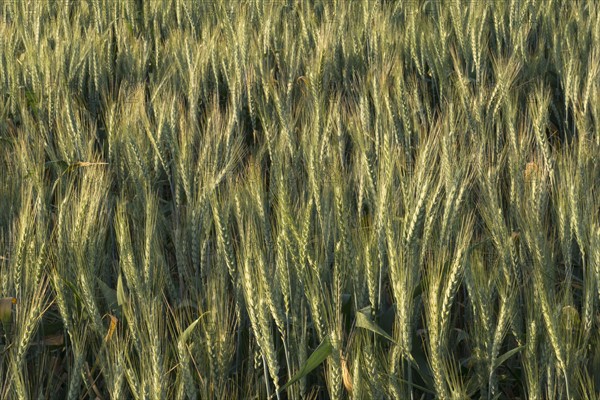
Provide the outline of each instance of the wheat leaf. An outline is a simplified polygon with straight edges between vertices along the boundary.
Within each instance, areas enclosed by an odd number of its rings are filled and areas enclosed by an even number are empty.
[[[526,346],[520,346],[515,348],[508,351],[501,356],[495,359],[494,361],[492,370],[494,370],[504,363],[506,361],[511,357],[523,349]]]
[[[122,276],[119,274],[117,282],[117,287],[116,291],[117,301],[118,305],[123,307],[124,306],[128,304],[129,300],[123,283]]]
[[[179,342],[181,343],[185,343],[192,332],[196,326],[200,321],[202,318],[206,313],[206,312],[201,315],[186,328],[181,334],[179,338]]]
[[[397,344],[395,340],[380,327],[367,316],[367,313],[370,312],[370,307],[367,307],[360,310],[356,313],[356,326],[365,329],[369,330],[373,332],[382,336],[390,341],[395,344]]]
[[[326,337],[310,356],[302,368],[283,386],[279,389],[278,393],[283,391],[296,382],[307,375],[316,368],[332,353],[333,347],[330,341],[329,337]]]

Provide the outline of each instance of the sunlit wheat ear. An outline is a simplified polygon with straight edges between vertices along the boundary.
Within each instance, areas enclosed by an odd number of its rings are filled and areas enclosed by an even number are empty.
[[[600,237],[598,207],[600,92],[598,87],[600,15],[597,2],[517,1],[359,1],[294,2],[290,1],[192,2],[185,0],[129,1],[97,0],[89,2],[53,1],[4,1],[0,15],[0,246],[0,399],[24,399],[49,393],[58,398],[312,398],[399,399],[436,398],[593,398],[598,387],[594,367],[600,360],[596,322],[600,300]],[[181,335],[198,317],[174,310],[191,303],[206,315],[183,341]],[[332,349],[316,366],[311,356],[325,339]],[[308,366],[314,368],[280,393],[275,391]],[[49,332],[68,340],[52,347]],[[363,313],[373,330],[358,326]]]

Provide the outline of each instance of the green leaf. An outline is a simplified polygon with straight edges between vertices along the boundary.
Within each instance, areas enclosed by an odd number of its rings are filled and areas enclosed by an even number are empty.
[[[129,301],[123,282],[121,274],[119,274],[117,282],[117,287],[116,291],[117,301],[118,305],[122,307],[128,305]]]
[[[350,295],[352,294],[344,293],[342,295],[341,293],[342,305],[342,309],[344,312],[349,309],[352,305],[351,300],[352,296]]]
[[[413,361],[409,360],[427,387],[434,387],[434,384],[431,370],[426,356],[423,350],[420,346],[413,346],[411,357]],[[420,338],[416,333],[413,337],[413,342],[416,343]]]
[[[413,299],[415,299],[422,294],[423,290],[423,287],[421,283],[418,283],[415,287],[413,293]]]
[[[398,378],[397,380],[402,383],[407,384],[415,388],[427,393],[435,395],[437,393],[433,390],[420,385],[418,385],[412,382],[410,382],[406,380]]]
[[[201,319],[207,312],[206,312],[201,315],[184,330],[181,334],[179,338],[179,342],[181,343],[185,343],[192,332]]]
[[[98,278],[96,278],[97,281],[109,309],[114,312],[118,313],[119,309],[119,303],[117,297],[117,291],[114,289],[108,286],[105,282]],[[116,316],[120,319],[120,314]]]
[[[372,321],[368,315],[370,312],[370,307],[366,307],[356,312],[356,326],[365,329],[369,330],[382,336],[392,342],[392,343],[397,344],[392,337],[374,322]]]
[[[456,334],[454,345],[454,348],[457,348],[460,344],[460,343],[464,341],[468,341],[469,337],[468,333],[466,331],[456,328],[452,329],[452,333]]]
[[[506,361],[515,354],[522,350],[525,346],[520,346],[515,348],[508,351],[501,356],[495,359],[494,361],[492,370],[494,370],[504,363]]]
[[[279,389],[278,393],[283,391],[296,382],[307,375],[316,368],[332,353],[333,347],[330,341],[329,337],[326,337],[320,345],[315,350],[309,357],[305,364],[284,386]]]
[[[393,328],[395,322],[396,316],[396,303],[392,303],[388,308],[384,310],[380,310],[380,311],[377,317],[378,325],[382,329],[386,332],[390,332]],[[367,306],[367,310],[365,314],[368,318],[371,314],[369,312]]]
[[[16,298],[12,297],[0,298],[0,335],[8,335],[12,328],[12,308],[15,303],[16,305]]]
[[[47,166],[51,164],[54,164],[58,165],[58,166],[61,171],[62,172],[66,171],[69,166],[69,164],[67,161],[63,160],[56,160],[52,161],[49,161],[44,164]]]
[[[81,303],[82,301],[78,287],[72,282],[66,279],[62,279],[63,284],[69,287],[75,299],[75,300]]]
[[[16,303],[16,299],[13,297],[8,297],[4,298],[0,298],[0,322],[5,323],[9,323],[11,322],[12,310],[12,306]]]

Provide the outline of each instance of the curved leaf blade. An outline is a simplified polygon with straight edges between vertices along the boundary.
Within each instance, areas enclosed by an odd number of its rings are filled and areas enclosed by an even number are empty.
[[[279,389],[278,393],[283,391],[302,378],[306,376],[312,371],[320,365],[333,351],[333,347],[328,336],[323,341],[315,350],[309,357],[303,367],[283,386]]]
[[[379,326],[374,322],[373,322],[367,314],[371,308],[367,307],[360,310],[356,313],[356,326],[365,329],[369,330],[385,338],[391,342],[397,344],[392,337]]]

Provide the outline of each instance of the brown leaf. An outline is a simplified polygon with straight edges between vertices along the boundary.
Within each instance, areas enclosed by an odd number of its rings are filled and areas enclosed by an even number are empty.
[[[525,173],[525,179],[529,181],[532,177],[532,175],[538,175],[539,171],[539,167],[535,161],[531,161],[526,164]]]
[[[351,397],[352,395],[353,387],[352,376],[349,370],[347,359],[341,354],[342,377],[343,384],[346,389],[350,395]]]

